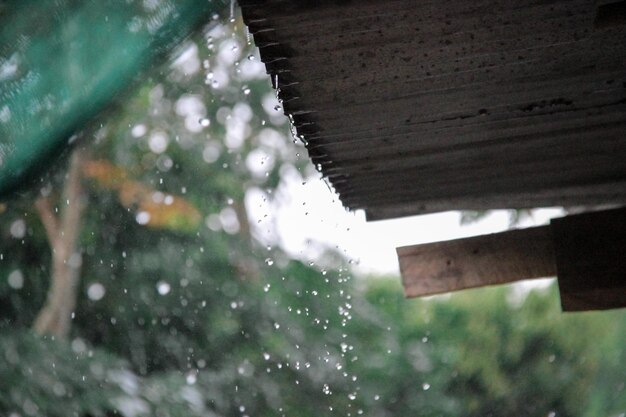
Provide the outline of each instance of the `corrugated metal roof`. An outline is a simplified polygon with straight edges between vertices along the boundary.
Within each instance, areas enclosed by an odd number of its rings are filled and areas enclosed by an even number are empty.
[[[240,0],[244,19],[279,90],[285,112],[291,115],[298,133],[304,137],[311,158],[333,184],[346,208],[365,210],[369,220],[456,209],[518,208],[626,203],[626,1],[605,5],[594,1],[494,0],[461,1],[369,0],[351,1],[305,0]]]

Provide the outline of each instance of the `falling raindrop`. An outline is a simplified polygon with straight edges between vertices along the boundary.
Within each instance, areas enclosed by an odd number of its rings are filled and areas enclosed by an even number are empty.
[[[235,21],[235,0],[231,0],[230,9],[230,14],[229,21],[232,23],[236,22]]]
[[[425,391],[429,390],[431,386],[429,385],[431,384],[425,383],[422,384],[422,389]]]
[[[106,292],[106,291],[105,287],[101,284],[97,282],[90,284],[87,290],[87,295],[90,300],[95,301],[101,300],[104,296]]]
[[[164,281],[159,281],[157,284],[157,290],[160,295],[166,295],[170,292],[171,288],[170,284]]]
[[[141,211],[137,213],[136,218],[136,222],[141,225],[146,225],[150,220],[150,213],[149,213],[145,211]]]
[[[186,376],[186,383],[189,385],[194,385],[197,381],[197,373],[194,371],[190,371]]]
[[[21,289],[23,286],[24,279],[23,277],[23,273],[18,269],[11,272],[8,277],[8,283],[11,288],[16,289]]]
[[[10,233],[13,238],[20,239],[24,237],[26,232],[26,225],[23,219],[18,219],[11,224],[10,229]]]

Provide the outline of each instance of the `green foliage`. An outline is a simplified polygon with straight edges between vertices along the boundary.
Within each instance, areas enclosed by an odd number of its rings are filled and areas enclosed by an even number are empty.
[[[125,394],[121,378],[128,372],[122,361],[101,350],[92,350],[80,339],[75,339],[71,344],[40,338],[25,332],[21,331],[10,335],[0,336],[0,367],[2,374],[0,381],[0,411],[4,416],[13,413],[22,413],[26,415],[73,416],[104,416],[115,407],[115,402]]]

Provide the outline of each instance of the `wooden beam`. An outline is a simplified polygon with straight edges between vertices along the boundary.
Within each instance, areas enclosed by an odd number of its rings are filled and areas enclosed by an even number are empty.
[[[456,240],[397,248],[404,289],[406,298],[429,295],[488,285],[501,284],[526,279],[556,276],[551,230],[548,226],[544,226]]]
[[[405,294],[408,298],[455,291],[464,289],[558,275],[561,303],[563,311],[601,310],[626,307],[626,207],[569,216],[552,220],[550,226],[537,227],[456,240],[397,248]]]

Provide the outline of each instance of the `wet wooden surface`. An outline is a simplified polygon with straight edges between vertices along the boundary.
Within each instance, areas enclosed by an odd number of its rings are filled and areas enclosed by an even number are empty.
[[[561,302],[564,311],[600,310],[626,307],[626,208],[594,212],[554,219],[551,223]]]
[[[503,284],[526,279],[549,277],[557,275],[550,227],[544,226],[455,240],[397,248],[405,296],[414,297],[436,294],[489,285]]]
[[[607,19],[607,9],[598,9],[599,2],[580,0],[547,2],[538,0],[462,1],[363,0],[359,1],[319,0],[241,0],[243,15],[283,101],[285,112],[292,115],[297,132],[306,139],[310,157],[330,180],[346,207],[365,210],[369,220],[446,210],[589,205],[626,202],[626,27],[619,18],[619,4]]]

